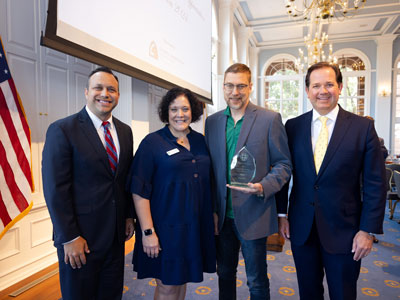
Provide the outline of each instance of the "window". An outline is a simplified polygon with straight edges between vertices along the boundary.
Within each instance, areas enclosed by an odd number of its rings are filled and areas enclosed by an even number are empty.
[[[365,65],[362,59],[357,56],[348,56],[342,55],[338,60],[338,64],[342,72],[343,78],[343,87],[341,95],[339,99],[339,104],[346,110],[361,116],[368,114],[366,110],[365,95],[365,84],[366,76]]]
[[[400,58],[399,56],[395,65],[394,72],[394,104],[394,110],[393,114],[394,126],[392,132],[394,132],[393,147],[393,154],[399,154],[400,152]]]
[[[232,61],[233,63],[237,63],[238,61],[238,57],[237,44],[237,40],[236,36],[235,31],[232,31]]]
[[[302,96],[300,92],[304,86],[299,82],[302,82],[302,76],[298,74],[298,72],[295,66],[294,60],[286,59],[283,58],[272,61],[267,67],[265,74],[265,93],[264,104],[266,108],[280,113],[284,122],[289,119],[298,116],[302,111],[301,107],[302,101],[301,102]]]

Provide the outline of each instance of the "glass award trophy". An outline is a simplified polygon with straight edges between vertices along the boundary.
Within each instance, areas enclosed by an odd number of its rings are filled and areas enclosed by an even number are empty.
[[[255,159],[245,146],[240,149],[238,153],[234,155],[230,166],[231,170],[231,186],[238,186],[247,187],[247,184],[252,181],[255,175],[256,170],[256,166]]]

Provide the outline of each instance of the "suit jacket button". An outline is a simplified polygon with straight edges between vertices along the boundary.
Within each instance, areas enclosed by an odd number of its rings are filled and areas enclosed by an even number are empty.
[[[318,184],[317,186],[316,184],[314,187],[315,190],[318,190],[319,188]]]

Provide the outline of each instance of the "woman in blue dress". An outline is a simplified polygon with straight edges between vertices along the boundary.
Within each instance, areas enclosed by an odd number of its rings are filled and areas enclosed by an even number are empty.
[[[211,273],[216,271],[213,216],[212,215],[212,201],[210,187],[210,159],[203,135],[192,130],[189,125],[199,119],[203,112],[203,106],[189,90],[180,88],[172,88],[163,98],[158,109],[160,120],[166,124],[164,128],[146,136],[141,143],[136,153],[131,169],[131,176],[129,187],[132,194],[138,219],[133,259],[134,270],[138,273],[138,278],[156,278],[157,286],[155,290],[154,299],[165,299],[184,300],[187,282],[201,282],[203,278],[203,272]]]

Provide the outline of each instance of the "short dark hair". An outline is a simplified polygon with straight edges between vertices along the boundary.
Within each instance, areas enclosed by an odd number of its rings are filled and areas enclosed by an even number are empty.
[[[109,73],[109,74],[113,75],[113,76],[116,80],[118,84],[118,91],[119,89],[119,82],[118,77],[114,74],[110,68],[102,66],[99,67],[95,69],[89,74],[88,78],[87,87],[89,86],[89,81],[92,76],[96,73],[101,72]]]
[[[168,91],[163,97],[158,107],[158,112],[161,122],[168,124],[169,120],[169,107],[172,102],[179,96],[184,95],[188,100],[190,105],[192,117],[192,122],[198,121],[203,113],[203,104],[197,98],[189,89],[185,89],[180,87],[175,87]]]
[[[249,67],[247,65],[239,63],[236,63],[227,68],[224,74],[224,82],[227,73],[248,73],[248,79],[250,84],[251,82],[251,71]]]
[[[342,74],[338,65],[336,64],[332,64],[328,62],[319,62],[315,64],[308,68],[307,74],[305,80],[305,84],[307,88],[309,88],[310,80],[310,76],[313,71],[318,69],[325,68],[329,68],[333,69],[336,75],[336,81],[338,85],[341,85],[343,80],[342,78]]]

